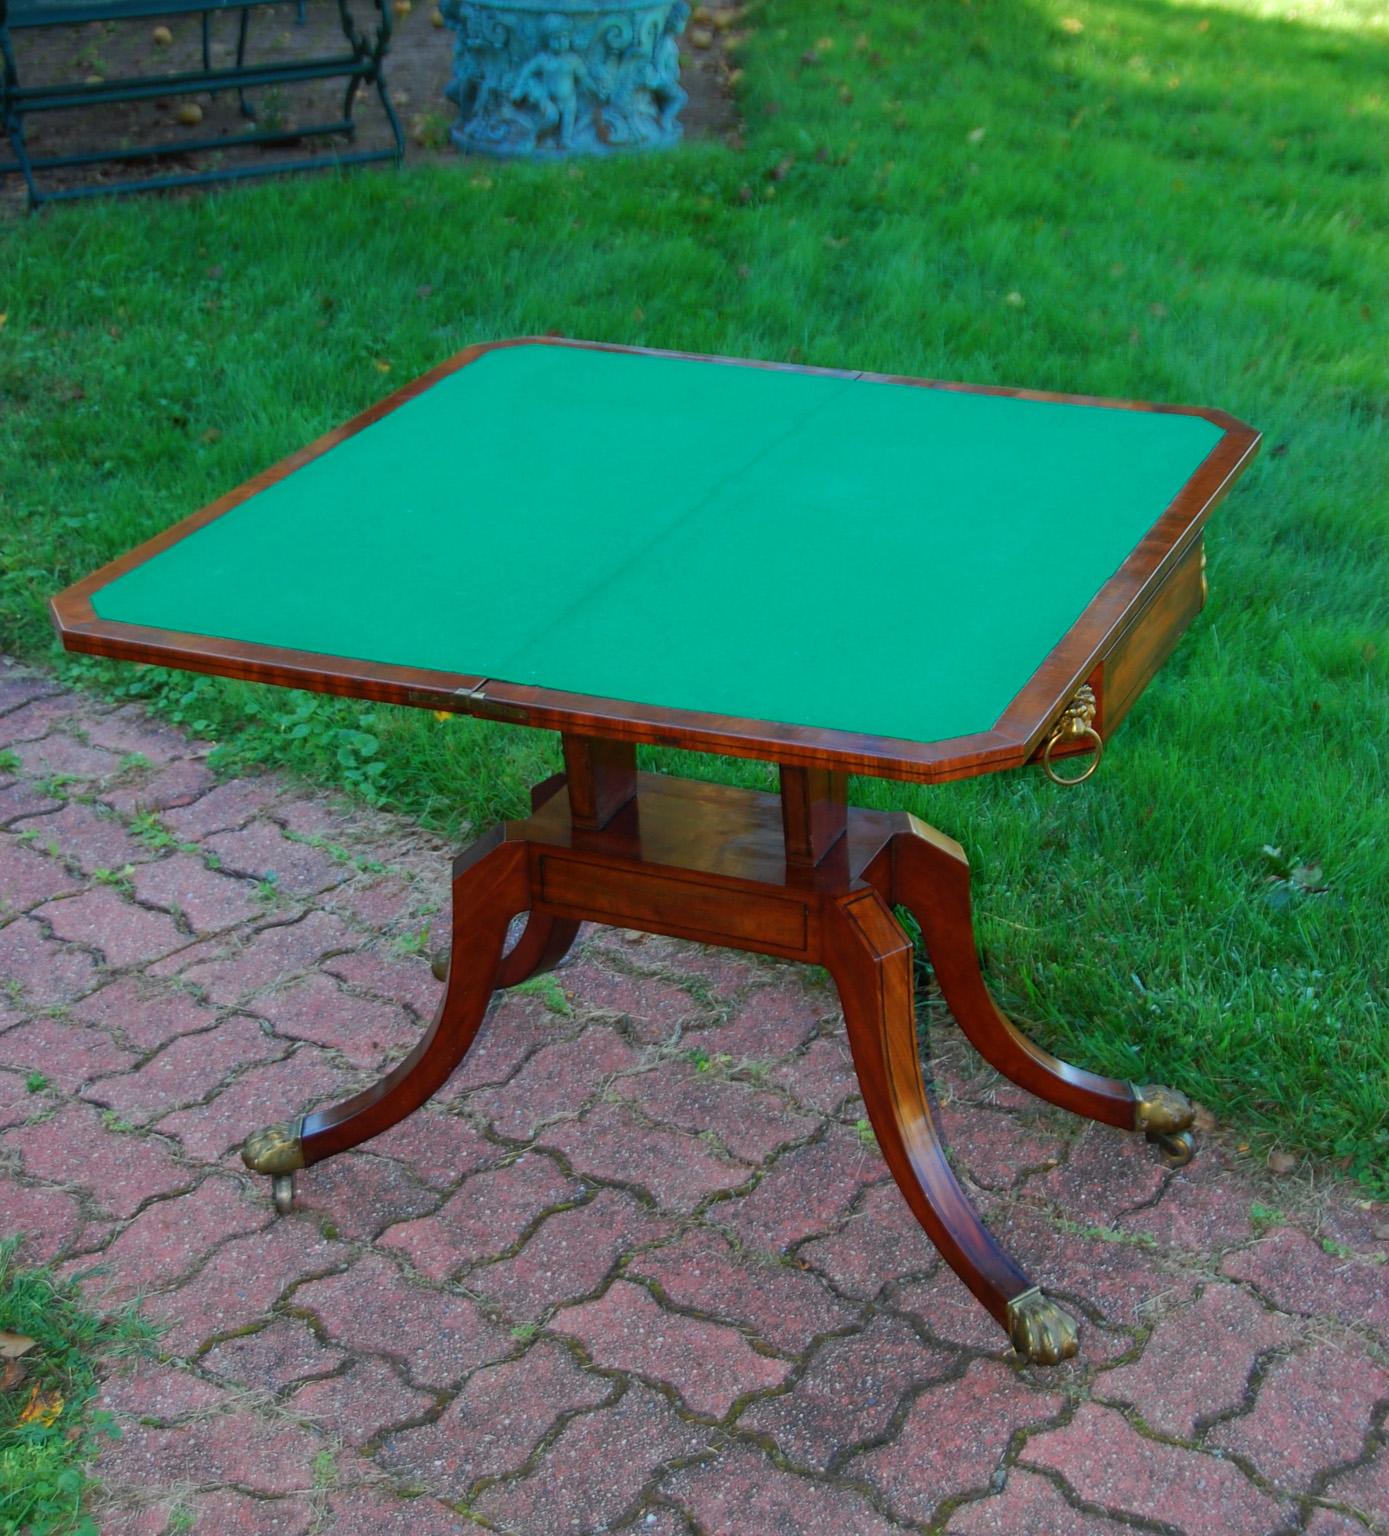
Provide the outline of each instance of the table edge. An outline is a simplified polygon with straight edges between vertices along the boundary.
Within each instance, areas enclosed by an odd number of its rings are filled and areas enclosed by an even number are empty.
[[[1218,409],[1121,400],[993,385],[976,385],[585,341],[555,336],[530,336],[475,343],[334,429],[65,589],[49,601],[54,626],[66,650],[119,659],[614,739],[925,783],[938,782],[1022,765],[1033,755],[1051,724],[1128,621],[1144,608],[1200,534],[1205,521],[1258,449],[1260,432]],[[1095,407],[1200,416],[1221,430],[1221,437],[1153,526],[1064,634],[990,730],[925,744],[825,727],[800,726],[596,697],[484,677],[366,661],[133,625],[96,616],[91,597],[102,588],[493,350],[532,345],[571,347]]]

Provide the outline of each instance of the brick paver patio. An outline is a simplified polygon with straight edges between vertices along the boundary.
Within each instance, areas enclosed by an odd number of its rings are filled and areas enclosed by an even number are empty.
[[[1192,1167],[1170,1173],[1141,1141],[1052,1112],[982,1070],[943,1020],[933,1031],[934,1072],[956,1154],[990,1220],[1022,1262],[1084,1319],[1081,1359],[1055,1370],[1024,1368],[913,1224],[863,1125],[834,996],[822,979],[791,967],[600,928],[554,978],[498,1001],[470,1057],[436,1103],[373,1144],[300,1175],[300,1209],[281,1219],[236,1154],[248,1130],[365,1085],[408,1046],[438,995],[418,938],[443,913],[447,849],[406,823],[350,811],[274,777],[217,783],[197,742],[0,663],[0,827],[0,1229],[28,1232],[27,1257],[84,1272],[95,1302],[138,1296],[167,1327],[159,1359],[111,1377],[105,1399],[126,1430],[104,1457],[106,1536],[259,1533],[640,1533],[645,1536],[883,1536],[903,1530],[969,1536],[1107,1536],[1125,1531],[1348,1536],[1389,1529],[1389,1284],[1384,1210],[1301,1173],[1271,1187],[1210,1130]]]

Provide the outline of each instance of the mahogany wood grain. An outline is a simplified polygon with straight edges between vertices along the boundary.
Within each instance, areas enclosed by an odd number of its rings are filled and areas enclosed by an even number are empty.
[[[880,860],[869,875],[885,901],[905,908],[918,923],[926,953],[948,1010],[980,1055],[1005,1077],[1043,1099],[1079,1115],[1125,1129],[1134,1128],[1135,1096],[1130,1084],[1080,1069],[1056,1058],[1029,1039],[995,1004],[980,969],[973,925],[969,864],[960,844],[914,817],[904,814],[902,832],[891,841],[889,860]]]
[[[780,789],[783,818],[783,836],[788,863],[812,866],[820,863],[847,831],[847,775],[824,769],[806,769],[783,764],[780,769]]]
[[[947,1160],[943,1140],[926,1091],[916,1037],[911,943],[879,893],[870,889],[851,892],[826,903],[823,960],[836,984],[843,1008],[848,1039],[867,1114],[885,1160],[910,1209],[947,1262],[1000,1324],[1007,1328],[1007,1302],[1031,1288],[1033,1283],[988,1232]]]
[[[478,842],[454,865],[451,962],[445,992],[430,1028],[410,1054],[376,1084],[332,1107],[307,1115],[300,1133],[306,1167],[384,1132],[426,1102],[451,1076],[476,1036],[490,1001],[511,919],[529,906],[524,847],[506,841],[499,827]]]
[[[568,786],[571,816],[575,826],[588,830],[600,830],[636,795],[637,787],[635,747],[633,743],[566,733],[563,738],[563,749]]]
[[[410,1113],[449,1078],[474,1039],[493,990],[558,957],[583,918],[824,965],[839,988],[855,1068],[879,1147],[911,1210],[952,1268],[1006,1330],[1010,1302],[1032,1289],[1032,1281],[988,1232],[948,1161],[917,1048],[911,941],[893,914],[892,903],[905,904],[917,919],[947,1002],[970,1039],[1005,1073],[1055,1103],[1112,1124],[1132,1124],[1131,1090],[1058,1062],[1028,1042],[994,1007],[978,970],[969,902],[968,867],[957,844],[908,815],[847,810],[844,830],[813,866],[787,848],[786,827],[804,831],[812,786],[792,778],[789,809],[775,795],[640,773],[636,791],[600,829],[579,825],[563,778],[538,785],[531,817],[499,827],[458,856],[454,866],[453,962],[435,1023],[415,1051],[374,1087],[306,1118],[301,1135],[306,1166],[377,1135]],[[510,920],[528,911],[527,929],[507,960],[498,964]],[[824,785],[825,797],[835,803],[838,789]]]

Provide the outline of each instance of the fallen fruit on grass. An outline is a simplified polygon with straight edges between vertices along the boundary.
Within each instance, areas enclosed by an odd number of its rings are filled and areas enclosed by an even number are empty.
[[[166,47],[172,45],[173,35],[169,27],[162,25],[154,27],[151,35],[153,43],[160,47]]]
[[[179,107],[176,115],[179,122],[186,126],[196,126],[203,121],[203,109],[196,103],[185,103]]]
[[[394,12],[397,17],[403,17],[409,14],[412,9],[412,0],[394,0],[393,8]]]

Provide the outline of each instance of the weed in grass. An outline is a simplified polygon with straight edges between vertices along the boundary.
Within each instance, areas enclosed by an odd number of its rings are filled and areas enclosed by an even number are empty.
[[[13,750],[5,749],[0,751],[0,773],[10,774],[18,772],[21,766],[21,762],[17,754]]]
[[[573,1017],[572,1005],[554,977],[546,972],[513,986],[512,991],[537,997],[548,1011],[566,1018]]]
[[[25,1081],[26,1091],[31,1094],[37,1094],[48,1088],[49,1080],[42,1072],[32,1071],[27,1076]]]
[[[148,1351],[157,1331],[130,1307],[98,1315],[86,1310],[74,1281],[61,1279],[46,1269],[24,1269],[15,1262],[21,1238],[12,1235],[0,1241],[0,1329],[32,1339],[35,1343],[20,1359],[25,1376],[15,1389],[0,1395],[0,1530],[32,1536],[96,1536],[97,1525],[83,1512],[96,1485],[88,1469],[104,1438],[118,1438],[120,1431],[109,1414],[94,1408],[97,1363]]]
[[[1096,780],[1068,794],[1024,773],[922,789],[856,780],[856,802],[918,813],[960,839],[973,856],[977,926],[991,985],[1049,1047],[1092,1069],[1181,1086],[1264,1150],[1280,1142],[1340,1164],[1389,1195],[1389,981],[1382,936],[1389,793],[1389,437],[1381,314],[1389,235],[1375,215],[1382,182],[1382,94],[1389,49],[1375,0],[1332,0],[1292,17],[1262,0],[1231,0],[1216,10],[1144,0],[1006,0],[949,8],[890,0],[765,0],[737,56],[745,148],[693,142],[677,153],[591,164],[580,181],[551,166],[423,167],[402,175],[306,178],[190,200],[77,206],[0,229],[8,322],[0,352],[0,645],[35,659],[53,655],[45,604],[54,591],[374,402],[391,380],[411,377],[472,340],[552,329],[612,341],[1223,407],[1263,428],[1269,448],[1216,514],[1207,532],[1211,602],[1116,736]],[[559,767],[553,734],[84,659],[64,671],[216,742],[220,772],[273,764],[410,814],[453,837],[528,809],[528,786]],[[771,789],[774,767],[643,748],[642,766]],[[1289,887],[1271,902],[1263,846],[1288,850]],[[223,312],[200,307],[209,261],[222,267]],[[815,69],[799,62],[824,37],[836,43]],[[63,392],[80,357],[85,398]],[[248,316],[229,345],[225,313]]]

